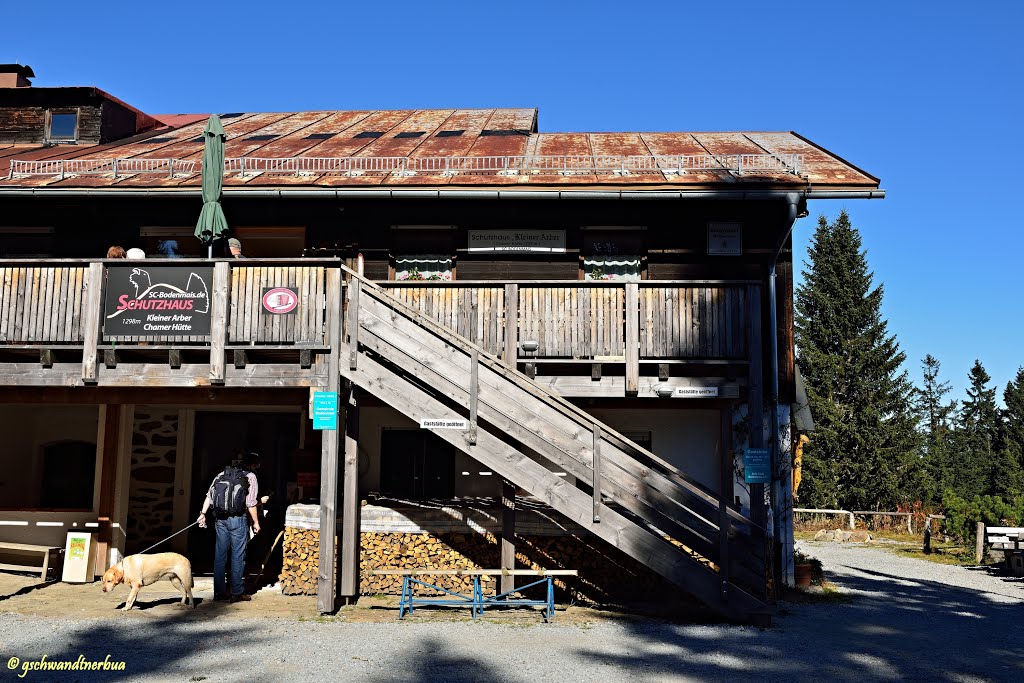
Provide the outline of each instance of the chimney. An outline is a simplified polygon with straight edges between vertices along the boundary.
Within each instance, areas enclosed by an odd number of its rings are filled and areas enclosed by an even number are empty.
[[[27,88],[31,86],[29,79],[36,77],[30,66],[17,64],[0,64],[0,88]]]

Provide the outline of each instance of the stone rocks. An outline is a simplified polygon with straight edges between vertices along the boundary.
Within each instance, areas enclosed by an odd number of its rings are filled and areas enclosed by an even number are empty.
[[[822,530],[818,531],[813,540],[818,541],[822,541],[864,543],[869,542],[873,539],[867,531],[860,529],[852,531],[847,531],[840,528],[835,530]]]

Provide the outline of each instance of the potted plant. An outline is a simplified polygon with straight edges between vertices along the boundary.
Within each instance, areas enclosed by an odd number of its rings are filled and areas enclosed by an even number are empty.
[[[794,579],[796,587],[809,587],[812,582],[813,566],[814,560],[796,549],[793,556],[794,564]]]

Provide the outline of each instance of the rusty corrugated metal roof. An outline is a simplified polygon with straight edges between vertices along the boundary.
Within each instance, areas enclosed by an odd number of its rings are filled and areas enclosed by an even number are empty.
[[[655,189],[735,188],[877,190],[879,180],[793,132],[537,133],[537,109],[330,111],[226,114],[222,118],[227,135],[225,187],[429,187],[582,189],[600,187]],[[190,188],[200,186],[201,133],[207,117],[196,115],[156,116],[165,126],[117,143],[87,146],[0,146],[0,191],[5,188]],[[20,164],[12,176],[11,161],[67,160],[60,171]],[[149,161],[145,171],[133,171],[127,162]],[[117,159],[121,170],[115,175],[103,162]],[[173,160],[170,173],[161,160]]]

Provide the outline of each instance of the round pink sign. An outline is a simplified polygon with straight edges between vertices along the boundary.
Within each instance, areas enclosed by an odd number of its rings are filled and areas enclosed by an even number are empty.
[[[274,314],[285,314],[294,310],[298,304],[298,300],[296,294],[291,290],[287,288],[273,288],[264,293],[262,299],[262,304],[265,310]]]

